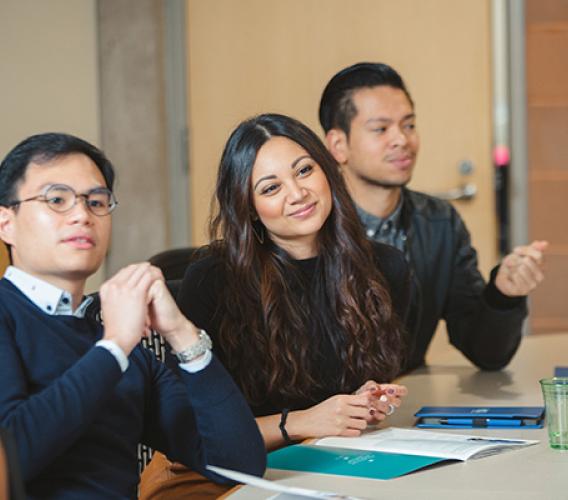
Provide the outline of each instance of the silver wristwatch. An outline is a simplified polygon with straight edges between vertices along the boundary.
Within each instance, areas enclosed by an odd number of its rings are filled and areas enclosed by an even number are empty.
[[[205,331],[206,330],[200,330],[198,342],[195,343],[179,352],[174,352],[180,363],[187,363],[192,361],[204,354],[212,348],[212,343],[211,339]]]

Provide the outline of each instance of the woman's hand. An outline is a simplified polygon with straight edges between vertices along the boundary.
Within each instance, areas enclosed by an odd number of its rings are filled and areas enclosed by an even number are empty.
[[[370,411],[374,410],[372,403],[375,397],[368,391],[360,394],[350,395],[339,395],[333,396],[314,406],[305,410],[290,412],[286,426],[290,439],[299,440],[312,437],[316,438],[328,436],[341,436],[350,437],[359,436],[366,427],[370,416]],[[385,412],[387,408],[386,403],[379,402],[385,406]]]
[[[318,438],[330,436],[357,437],[369,425],[378,423],[400,406],[401,400],[407,393],[406,387],[395,384],[379,384],[374,381],[368,381],[353,394],[349,395],[344,394],[333,396],[314,406],[305,410],[292,411],[288,415],[286,423],[286,431],[291,440],[298,441],[309,438]],[[256,419],[264,439],[267,450],[271,450],[285,444],[284,440],[279,428],[280,413]]]
[[[367,420],[367,424],[375,424],[380,422],[393,413],[401,404],[402,397],[406,396],[408,392],[406,387],[398,384],[380,384],[370,379],[358,389],[354,394],[370,394],[372,397],[371,402],[371,406]]]

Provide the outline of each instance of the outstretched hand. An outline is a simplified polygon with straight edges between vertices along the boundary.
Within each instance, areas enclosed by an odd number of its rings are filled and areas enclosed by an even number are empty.
[[[540,282],[544,279],[543,267],[544,263],[544,253],[549,243],[545,241],[534,241],[529,245],[516,247],[513,251],[504,258],[500,266],[495,280],[495,284],[499,291],[505,295],[511,297],[525,296],[537,287]]]

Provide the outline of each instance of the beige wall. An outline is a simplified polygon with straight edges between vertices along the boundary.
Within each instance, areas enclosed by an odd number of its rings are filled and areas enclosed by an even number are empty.
[[[64,131],[78,135],[91,142],[99,142],[98,82],[95,13],[95,0],[51,0],[47,1],[25,0],[0,0],[0,89],[2,97],[0,101],[0,156],[4,157],[8,150],[25,137],[35,133],[49,131]]]
[[[412,186],[428,191],[452,188],[459,182],[455,165],[464,158],[473,159],[479,168],[475,180],[480,188],[479,201],[487,215],[478,218],[476,207],[460,206],[481,252],[482,268],[487,269],[494,260],[495,223],[492,214],[491,172],[490,157],[489,0],[397,0],[354,0],[348,4],[342,0],[216,0],[214,8],[209,0],[187,0],[189,112],[193,244],[206,242],[205,228],[218,160],[230,130],[245,117],[264,111],[280,111],[296,116],[320,133],[317,121],[317,107],[322,87],[337,69],[358,60],[382,60],[395,66],[404,76],[416,101],[423,147]],[[26,135],[47,130],[66,130],[100,145],[96,0],[0,0],[0,90],[5,97],[0,102],[0,156]],[[443,175],[431,175],[434,166],[444,169]],[[449,105],[447,96],[456,97]]]
[[[321,93],[328,79],[342,67],[364,60],[386,62],[398,69],[405,79],[415,100],[422,146],[412,186],[424,191],[443,191],[457,186],[460,181],[456,164],[465,159],[471,159],[478,167],[473,177],[479,188],[479,195],[475,203],[457,205],[473,234],[475,244],[480,249],[482,269],[487,270],[496,259],[495,240],[496,235],[492,188],[492,168],[490,160],[491,126],[489,0],[355,0],[348,2],[341,0],[216,0],[214,8],[209,0],[188,0],[188,76],[193,232],[194,243],[206,241],[205,228],[216,171],[222,148],[232,128],[243,119],[259,112],[276,111],[295,116],[321,134],[317,113]]]
[[[62,131],[76,135],[99,145],[99,119],[95,0],[51,0],[47,1],[27,0],[0,0],[0,119],[0,157],[4,157],[9,150],[24,138],[32,134],[48,131]],[[97,279],[90,286],[96,286]],[[0,268],[3,262],[0,257]]]

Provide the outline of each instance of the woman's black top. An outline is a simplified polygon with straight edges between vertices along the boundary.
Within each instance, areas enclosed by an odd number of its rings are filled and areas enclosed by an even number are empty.
[[[215,254],[207,254],[199,260],[188,267],[180,289],[177,301],[182,312],[199,328],[205,329],[212,339],[214,352],[231,372],[231,366],[218,336],[219,329],[226,302],[231,299],[224,294],[227,285],[225,266]],[[325,388],[318,389],[308,398],[298,398],[291,400],[281,395],[268,395],[263,402],[250,404],[255,416],[269,415],[281,412],[282,408],[305,409],[341,392],[339,381],[341,373],[341,361],[324,327],[329,321],[318,320],[318,315],[326,309],[317,296],[312,302],[315,310],[308,315],[313,319],[313,324],[308,326],[303,334],[311,335],[316,358],[317,379],[322,381]],[[384,277],[391,295],[394,309],[402,321],[406,318],[410,292],[410,279],[408,267],[402,253],[394,248],[383,244],[373,243],[373,247],[377,264]],[[304,288],[303,292],[307,294],[312,287],[312,282],[318,262],[318,257],[293,262],[303,279],[297,281],[292,286]],[[354,390],[366,381],[361,380],[359,385],[350,389]],[[237,373],[231,373],[237,382],[238,378]]]

